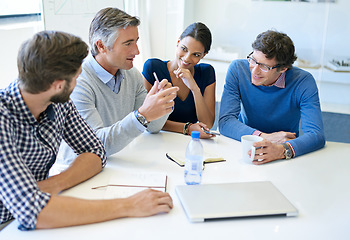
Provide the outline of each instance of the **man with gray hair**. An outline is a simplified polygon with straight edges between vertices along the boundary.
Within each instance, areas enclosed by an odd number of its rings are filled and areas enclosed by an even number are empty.
[[[89,38],[92,55],[84,62],[81,74],[77,80],[77,85],[71,96],[79,112],[92,127],[105,146],[107,156],[116,153],[122,149],[145,130],[154,133],[159,132],[163,126],[174,105],[173,99],[176,97],[177,87],[171,87],[171,84],[164,80],[154,86],[148,94],[143,84],[144,80],[141,74],[133,65],[133,60],[139,53],[137,42],[139,38],[138,27],[140,23],[139,19],[128,14],[116,8],[106,8],[99,11],[91,22],[89,34]],[[68,164],[74,157],[73,152],[63,143],[61,147],[63,158],[60,163]]]

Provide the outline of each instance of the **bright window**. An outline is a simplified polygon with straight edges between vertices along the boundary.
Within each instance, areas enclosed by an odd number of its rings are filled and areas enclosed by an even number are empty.
[[[9,1],[2,1],[0,11],[0,17],[4,17],[18,15],[39,14],[40,14],[41,9],[40,8],[41,1],[39,0],[13,0]]]

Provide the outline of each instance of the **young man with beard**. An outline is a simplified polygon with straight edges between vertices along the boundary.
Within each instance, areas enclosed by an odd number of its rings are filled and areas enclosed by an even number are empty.
[[[79,38],[66,33],[44,31],[36,34],[22,45],[17,60],[19,73],[18,79],[0,92],[0,225],[4,224],[14,218],[19,222],[19,230],[29,230],[37,228],[52,228],[100,222],[122,217],[133,217],[148,216],[161,212],[168,212],[172,207],[172,201],[169,194],[153,190],[144,191],[125,199],[99,200],[85,200],[58,195],[61,191],[74,186],[90,178],[100,172],[106,163],[106,155],[102,144],[91,128],[79,114],[69,97],[76,84],[76,79],[81,72],[81,63],[88,53],[88,46]],[[49,170],[55,161],[61,140],[65,140],[74,150],[78,155],[69,168],[65,171],[52,177],[48,177]]]

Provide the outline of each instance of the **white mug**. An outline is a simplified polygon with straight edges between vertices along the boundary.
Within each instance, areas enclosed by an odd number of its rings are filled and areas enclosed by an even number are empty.
[[[250,162],[250,163],[254,160],[255,154],[255,152],[256,148],[252,146],[255,142],[259,142],[263,140],[263,138],[259,136],[253,135],[245,135],[241,137],[242,149],[242,157],[245,162]],[[249,150],[251,150],[251,155],[248,154]]]

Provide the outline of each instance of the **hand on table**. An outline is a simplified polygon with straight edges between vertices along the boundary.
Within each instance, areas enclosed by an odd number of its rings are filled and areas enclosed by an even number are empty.
[[[208,134],[203,131],[203,128],[208,131],[210,130],[207,126],[207,125],[201,122],[196,122],[198,123],[193,124],[190,126],[188,131],[190,136],[191,134],[191,132],[194,131],[199,131],[200,133],[200,138],[205,139],[214,137],[216,136],[212,134]]]
[[[273,143],[265,139],[263,141],[257,142],[252,145],[256,147],[254,160],[252,164],[259,165],[263,164],[276,160],[283,159],[285,158],[284,153],[284,149],[283,145],[279,144]],[[260,160],[258,162],[257,158],[258,159]]]
[[[151,189],[147,189],[136,194],[126,199],[129,203],[130,210],[128,215],[131,217],[144,217],[154,215],[160,213],[167,213],[173,208],[173,204],[172,199],[169,194],[159,191]]]
[[[276,132],[268,134],[266,133],[261,133],[261,137],[273,143],[278,143],[280,144],[285,142],[286,141],[291,140],[296,138],[296,133],[280,131],[281,132]]]

